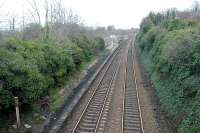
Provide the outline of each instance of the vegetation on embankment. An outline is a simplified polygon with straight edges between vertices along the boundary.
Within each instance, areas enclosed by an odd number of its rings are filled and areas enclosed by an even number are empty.
[[[152,81],[154,85],[161,104],[162,108],[173,121],[177,131],[181,133],[200,133],[200,74],[199,76],[200,68],[200,14],[200,10],[198,9],[181,12],[174,9],[167,10],[169,11],[158,13],[151,13],[145,18],[143,20],[140,26],[140,30],[137,36],[137,45],[139,49],[141,58],[146,70],[149,74]]]
[[[9,119],[9,115],[14,114],[14,97],[18,95],[20,102],[20,111],[25,107],[31,107],[35,102],[40,101],[42,97],[49,96],[53,89],[54,89],[65,84],[67,79],[69,79],[75,73],[80,70],[82,66],[88,62],[100,53],[104,51],[105,47],[104,40],[98,37],[94,38],[85,36],[83,33],[82,35],[73,37],[67,40],[61,42],[57,41],[49,40],[44,41],[40,40],[22,40],[14,38],[9,39],[1,42],[0,47],[0,112],[0,123],[5,122],[4,120]]]

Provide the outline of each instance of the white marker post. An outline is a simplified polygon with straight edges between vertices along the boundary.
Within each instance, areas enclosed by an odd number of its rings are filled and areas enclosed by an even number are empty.
[[[17,132],[20,133],[20,128],[21,126],[20,121],[19,108],[19,102],[18,97],[14,97],[15,101],[16,111],[17,125]]]

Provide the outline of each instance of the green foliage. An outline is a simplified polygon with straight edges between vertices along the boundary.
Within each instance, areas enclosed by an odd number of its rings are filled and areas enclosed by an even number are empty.
[[[147,17],[148,18],[144,18],[140,26],[140,32],[144,34],[145,33],[149,30],[150,30],[150,28],[154,25],[151,19]]]
[[[82,35],[80,36],[74,36],[70,37],[71,41],[76,44],[79,48],[81,48],[85,58],[83,58],[87,61],[89,61],[90,60],[92,55],[96,55],[100,52],[98,51],[105,49],[105,43],[103,39],[101,38],[90,39],[85,36],[86,35]]]
[[[174,30],[183,29],[190,27],[195,26],[195,22],[188,20],[174,19],[172,20],[167,20],[162,22],[161,26],[165,28],[170,31]]]
[[[176,16],[177,10],[174,8],[170,8],[172,9],[168,9],[166,12],[160,13],[161,12],[156,13],[154,12],[150,12],[148,16],[142,21],[142,25],[144,25],[145,19],[148,20],[148,19],[154,24],[152,25],[156,25],[156,26],[163,22],[163,21],[168,20],[166,21],[173,20],[177,17]]]
[[[91,56],[95,56],[97,53],[94,52],[95,49],[104,50],[104,42],[100,39],[91,39],[85,36],[75,38],[74,42],[68,41],[63,43],[59,43],[47,40],[46,42],[36,41],[24,41],[16,39],[10,39],[5,42],[0,44],[0,107],[3,109],[7,109],[13,106],[14,99],[13,98],[14,96],[18,96],[22,104],[25,103],[30,104],[38,99],[42,96],[48,94],[50,88],[52,88],[56,85],[63,84],[63,80],[70,75],[80,67],[82,63],[90,59]]]
[[[74,43],[79,47],[82,49],[83,49],[83,53],[85,57],[85,60],[89,61],[91,57],[92,53],[92,50],[93,42],[87,38],[87,37],[83,35],[83,36],[78,37],[77,35],[76,37],[74,36],[70,38],[72,41]]]
[[[146,69],[149,73],[152,80],[155,86],[157,94],[159,98],[161,103],[162,109],[166,111],[170,117],[174,120],[180,119],[182,121],[178,125],[178,131],[182,133],[198,133],[200,130],[200,105],[200,76],[199,78],[200,66],[200,29],[199,24],[190,20],[178,19],[172,18],[167,18],[159,19],[159,23],[155,23],[153,20],[159,17],[154,14],[150,14],[147,18],[151,19],[154,24],[148,25],[145,31],[140,29],[140,31],[137,37],[137,41],[141,52],[141,57]],[[144,29],[146,26],[146,20],[141,25],[141,29]],[[166,13],[162,14],[159,15],[164,17]]]
[[[149,51],[153,46],[154,42],[159,35],[161,35],[161,34],[166,32],[166,30],[162,28],[153,26],[149,31],[148,29],[148,31],[146,34],[145,33],[141,39],[140,41],[139,39],[140,48],[146,51]]]

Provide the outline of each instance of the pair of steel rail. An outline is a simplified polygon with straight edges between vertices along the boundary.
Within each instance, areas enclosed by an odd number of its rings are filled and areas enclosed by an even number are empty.
[[[108,65],[105,69],[106,69],[100,78],[100,79],[97,86],[93,92],[86,105],[74,128],[73,129],[72,133],[76,133],[83,132],[85,133],[94,132],[94,133],[99,132],[100,127],[99,127],[101,119],[102,119],[102,115],[106,105],[106,101],[108,100],[110,91],[112,86],[112,84],[115,79],[120,66],[119,55],[121,51],[122,47],[123,46],[119,46],[113,53],[109,60],[107,61]],[[134,48],[132,40],[128,46],[128,50],[126,50],[127,54],[126,64],[126,68],[124,76],[125,76],[124,87],[123,102],[122,123],[122,132],[125,133],[144,133],[142,118],[140,104],[140,102],[138,94],[138,88],[135,70],[135,66],[134,62],[135,58],[134,53]]]

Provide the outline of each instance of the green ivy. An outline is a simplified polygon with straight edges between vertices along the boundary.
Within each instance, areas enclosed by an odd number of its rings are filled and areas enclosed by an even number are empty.
[[[155,86],[156,92],[160,100],[161,106],[164,111],[168,113],[169,117],[173,120],[181,119],[181,123],[177,123],[178,128],[178,132],[183,133],[199,133],[200,131],[200,78],[199,74],[200,70],[200,28],[198,23],[191,20],[177,19],[170,19],[164,18],[159,20],[159,23],[152,24],[152,21],[158,17],[154,14],[150,14],[147,18],[143,20],[141,24],[141,28],[137,36],[137,43],[139,46],[142,62],[144,63],[145,67],[151,78]]]

